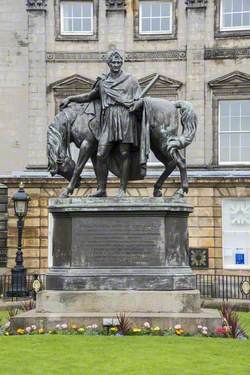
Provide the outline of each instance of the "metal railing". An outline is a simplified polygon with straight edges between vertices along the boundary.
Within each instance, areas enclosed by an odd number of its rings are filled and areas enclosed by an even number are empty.
[[[1,297],[6,299],[10,298],[11,300],[18,299],[22,299],[29,298],[36,299],[36,291],[34,288],[34,281],[37,280],[40,282],[41,288],[45,288],[45,275],[43,274],[39,275],[35,274],[28,274],[24,280],[22,276],[18,278],[11,275],[0,275],[0,293]]]
[[[249,300],[250,302],[250,289],[247,294],[248,288],[250,285],[250,276],[230,275],[222,275],[200,274],[196,274],[196,286],[200,291],[201,297],[206,298],[220,298],[224,300],[232,299]]]
[[[220,298],[224,300],[233,299],[246,300],[250,300],[250,276],[229,275],[196,274],[196,287],[200,292],[202,298]],[[41,289],[45,289],[45,284],[46,278],[44,274],[34,275],[33,274],[26,275],[26,280],[20,280],[20,282],[16,279],[13,281],[12,275],[0,275],[0,293],[3,298],[19,299],[22,298],[31,298],[36,299],[36,293],[34,281],[39,280]]]

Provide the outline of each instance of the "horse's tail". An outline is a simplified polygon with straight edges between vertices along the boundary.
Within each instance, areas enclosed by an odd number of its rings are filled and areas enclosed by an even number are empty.
[[[186,148],[193,141],[197,128],[197,116],[195,112],[191,103],[186,101],[177,101],[172,104],[174,104],[176,108],[180,109],[181,117],[182,130],[182,134],[179,136],[174,137],[170,137],[169,141],[168,142],[168,149],[171,154],[174,150],[178,150]]]
[[[58,165],[63,163],[67,155],[67,146],[68,130],[70,126],[75,119],[76,115],[73,111],[66,108],[58,113],[55,117],[52,123],[49,125],[47,133],[47,147],[48,165],[48,169],[52,175],[57,174]]]

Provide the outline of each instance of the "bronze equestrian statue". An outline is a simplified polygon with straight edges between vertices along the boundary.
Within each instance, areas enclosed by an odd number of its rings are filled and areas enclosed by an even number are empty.
[[[73,193],[75,187],[80,185],[80,175],[87,161],[91,158],[96,173],[98,186],[94,197],[105,197],[108,171],[110,171],[120,178],[120,189],[118,195],[125,196],[128,180],[141,179],[145,177],[147,160],[151,149],[156,157],[165,165],[165,169],[154,186],[154,196],[158,197],[162,196],[161,189],[165,180],[177,166],[180,170],[181,180],[180,194],[187,193],[188,189],[188,184],[185,158],[180,151],[189,145],[194,138],[197,126],[197,117],[190,103],[183,101],[172,102],[163,99],[143,97],[153,82],[142,93],[138,82],[132,75],[124,73],[121,68],[123,63],[122,57],[118,51],[112,51],[108,57],[108,62],[110,73],[98,78],[92,90],[86,94],[68,97],[62,103],[60,107],[61,111],[56,115],[48,130],[48,150],[49,170],[52,175],[59,174],[70,181],[62,196],[66,197]],[[80,150],[76,165],[71,156],[69,146],[72,141]],[[182,134],[178,136],[178,122],[177,109],[180,109],[181,116]]]

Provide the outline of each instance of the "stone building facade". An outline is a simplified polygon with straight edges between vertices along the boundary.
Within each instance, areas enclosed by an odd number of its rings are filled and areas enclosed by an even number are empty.
[[[21,180],[32,198],[24,232],[24,249],[25,265],[32,271],[46,272],[47,264],[48,214],[47,209],[48,197],[57,195],[65,184],[64,180],[50,177],[46,171],[46,131],[58,108],[60,101],[66,96],[88,91],[98,75],[107,71],[105,56],[109,49],[118,48],[125,53],[125,70],[134,73],[143,88],[158,73],[158,79],[148,95],[192,101],[199,120],[196,139],[187,150],[190,186],[189,201],[195,208],[190,218],[190,245],[193,265],[203,267],[204,272],[249,273],[250,267],[250,174],[249,170],[250,158],[250,0],[42,0],[3,0],[0,11],[0,107],[1,111],[0,166],[0,182],[8,186],[9,202],[8,215],[8,262],[1,269],[6,273],[13,266],[16,248],[16,223],[10,198]],[[132,182],[129,186],[129,194],[139,196],[151,195],[153,184],[162,168],[152,157],[148,177],[143,181]],[[92,168],[88,166],[84,171],[82,186],[75,194],[87,194],[95,187]],[[169,197],[178,187],[179,178],[177,172],[165,183],[164,194]],[[109,195],[116,194],[117,181],[111,178],[109,186]]]

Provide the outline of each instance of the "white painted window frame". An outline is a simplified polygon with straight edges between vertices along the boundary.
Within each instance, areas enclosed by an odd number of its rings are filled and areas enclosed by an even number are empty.
[[[250,165],[250,159],[248,162],[240,161],[232,161],[224,162],[226,161],[221,161],[221,156],[220,149],[221,151],[220,142],[220,135],[223,133],[231,134],[234,133],[241,133],[239,134],[246,133],[250,133],[250,129],[249,131],[240,131],[242,130],[236,131],[221,131],[221,127],[220,120],[221,119],[220,112],[221,108],[220,106],[221,102],[228,101],[232,101],[232,99],[228,100],[223,99],[219,100],[218,109],[218,157],[219,165]],[[249,99],[235,99],[235,101],[239,101],[248,100],[250,101],[250,97]]]
[[[223,26],[223,17],[224,13],[223,12],[223,2],[226,0],[221,0],[220,3],[220,31],[237,31],[246,30],[250,30],[250,24],[247,26]],[[250,13],[250,12],[242,12],[245,13]],[[232,14],[234,14],[234,12],[229,13]]]
[[[94,17],[93,10],[94,6],[93,1],[77,1],[65,0],[60,2],[60,15],[61,19],[60,20],[61,28],[60,33],[61,31],[61,35],[93,35],[94,33]],[[91,17],[82,17],[79,19],[86,18],[91,19],[91,30],[89,31],[64,31],[64,6],[62,6],[66,3],[90,3],[91,5]],[[72,19],[74,18],[73,16]]]
[[[139,6],[139,34],[144,35],[165,35],[172,34],[173,30],[173,5],[172,1],[154,1],[156,0],[151,1],[145,0],[147,1],[140,1]],[[148,32],[142,31],[142,16],[141,18],[142,10],[142,5],[146,3],[154,4],[165,3],[169,3],[170,5],[170,27],[169,31],[146,31]],[[157,18],[155,17],[151,17],[151,19],[153,18]]]

